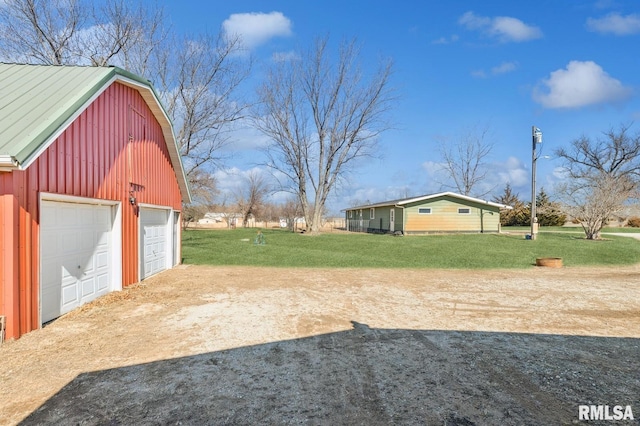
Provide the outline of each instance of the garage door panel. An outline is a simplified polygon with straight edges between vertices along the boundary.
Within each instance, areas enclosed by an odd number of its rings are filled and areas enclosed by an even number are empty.
[[[41,283],[41,321],[46,322],[74,309],[82,304],[110,291],[112,279],[111,275],[112,219],[111,206],[43,201],[41,212]]]
[[[91,278],[81,280],[81,299],[86,300],[87,298],[91,298],[96,292],[95,278],[91,277]]]
[[[61,244],[57,247],[60,251],[61,254],[65,255],[74,253],[78,251],[79,247],[79,239],[80,233],[76,231],[68,231],[60,235],[60,240]]]
[[[105,251],[101,251],[96,254],[95,258],[96,264],[96,268],[99,269],[103,269],[108,267],[109,254]]]
[[[77,279],[73,275],[67,274],[67,276],[62,279],[61,285],[62,291],[61,310],[60,314],[65,313],[76,307],[79,301],[78,288],[77,283]]]
[[[166,230],[170,211],[162,209],[154,209],[146,208],[141,210],[140,216],[141,238],[141,264],[142,268],[141,275],[143,279],[156,273],[166,269],[167,255],[167,244],[170,242],[166,235]]]
[[[97,289],[98,293],[102,294],[106,294],[108,292],[109,288],[109,283],[108,274],[102,274],[97,276]]]

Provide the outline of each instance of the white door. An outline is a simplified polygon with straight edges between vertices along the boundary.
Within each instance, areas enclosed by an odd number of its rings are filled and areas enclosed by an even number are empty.
[[[112,235],[113,222],[111,206],[47,201],[42,200],[40,213],[41,311],[41,323],[49,321],[107,293],[112,289],[111,257],[113,240]]]
[[[390,214],[389,218],[390,222],[389,229],[390,232],[394,232],[395,230],[395,211],[394,209],[390,209]]]
[[[140,255],[141,259],[141,278],[144,279],[167,268],[168,244],[171,237],[167,235],[168,223],[168,210],[148,208],[140,208],[140,229],[141,233],[140,244],[141,251]]]

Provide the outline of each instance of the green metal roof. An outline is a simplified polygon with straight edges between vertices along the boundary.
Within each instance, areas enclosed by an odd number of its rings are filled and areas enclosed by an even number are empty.
[[[388,206],[398,206],[400,207],[412,203],[426,201],[442,197],[449,197],[463,200],[474,203],[487,205],[498,208],[512,209],[513,207],[468,196],[451,192],[443,192],[441,193],[431,194],[408,198],[393,200],[358,206],[351,207],[341,210],[344,211],[355,210]]]
[[[76,115],[88,106],[88,102],[116,80],[135,88],[140,92],[161,125],[173,165],[185,200],[190,200],[190,193],[170,120],[162,106],[154,89],[149,81],[116,67],[98,67],[10,64],[0,63],[0,167],[25,168],[52,142],[52,138],[67,126]]]

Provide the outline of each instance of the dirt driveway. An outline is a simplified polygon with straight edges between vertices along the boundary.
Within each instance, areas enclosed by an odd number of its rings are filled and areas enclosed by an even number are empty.
[[[393,424],[476,425],[570,424],[578,422],[579,404],[631,406],[636,424],[640,414],[640,265],[621,268],[535,268],[523,271],[341,270],[182,266],[149,279],[125,291],[111,294],[63,317],[44,328],[0,347],[0,423],[5,424],[328,424]]]

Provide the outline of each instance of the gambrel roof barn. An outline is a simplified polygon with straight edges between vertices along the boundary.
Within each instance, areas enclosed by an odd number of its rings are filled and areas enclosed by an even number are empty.
[[[15,338],[83,304],[111,291],[115,291],[177,264],[180,259],[180,217],[182,201],[191,200],[171,122],[150,82],[116,67],[91,67],[0,64],[0,252],[2,256],[0,275],[0,315],[6,317],[6,338]]]

